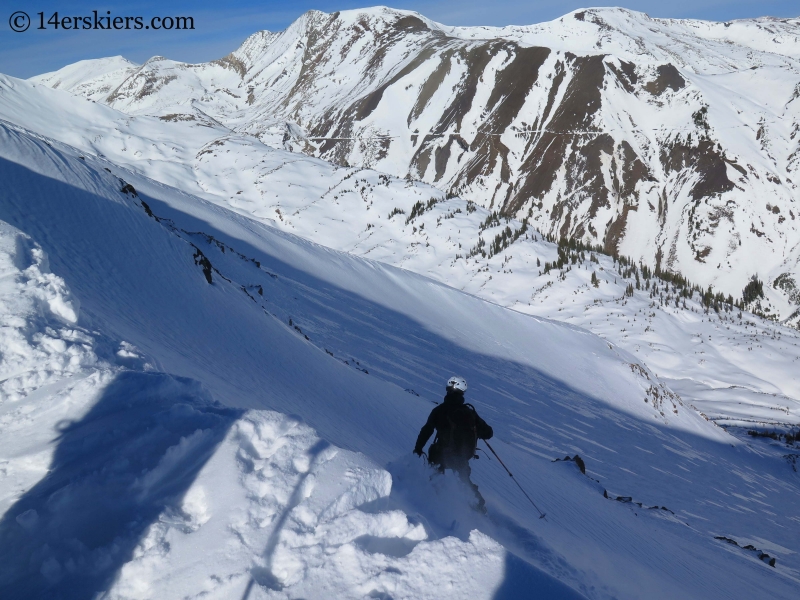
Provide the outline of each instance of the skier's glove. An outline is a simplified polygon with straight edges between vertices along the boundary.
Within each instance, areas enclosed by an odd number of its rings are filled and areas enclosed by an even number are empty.
[[[423,455],[423,450],[420,448],[415,448],[413,452],[415,454],[420,457]]]

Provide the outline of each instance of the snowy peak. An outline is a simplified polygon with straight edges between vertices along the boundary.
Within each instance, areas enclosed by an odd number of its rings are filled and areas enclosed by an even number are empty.
[[[60,89],[95,100],[105,99],[120,81],[128,77],[138,69],[139,65],[120,56],[80,61],[57,71],[44,74],[31,78],[33,82],[40,83],[56,89]]]
[[[282,33],[258,32],[228,56],[199,66],[153,59],[137,70],[120,69],[98,77],[91,69],[71,90],[133,115],[201,119],[284,148],[322,158],[341,166],[358,166],[421,180],[500,214],[528,222],[549,235],[579,240],[663,270],[677,272],[703,287],[711,286],[737,298],[754,274],[772,286],[783,277],[799,282],[800,174],[800,105],[797,88],[800,77],[800,19],[760,19],[724,23],[660,19],[624,9],[580,9],[551,22],[521,27],[447,27],[410,12],[379,7],[328,14],[313,10],[304,14]]]
[[[738,20],[725,23],[699,20],[651,18],[647,14],[622,8],[592,8],[576,10],[550,22],[527,26],[487,27],[441,27],[450,35],[466,39],[483,39],[502,38],[519,42],[525,45],[541,45],[578,54],[606,53],[636,61],[645,53],[657,60],[677,62],[680,66],[707,73],[720,69],[740,68],[756,64],[774,54],[795,58],[800,57],[797,44],[800,19],[775,19],[770,17]],[[731,51],[739,61],[738,66],[732,62]]]
[[[692,276],[728,276],[757,269],[779,276],[748,284],[748,298],[795,311],[797,251],[791,178],[773,165],[792,148],[793,134],[764,118],[751,130],[754,111],[796,111],[785,72],[773,67],[703,76],[681,64],[532,45],[499,37],[463,39],[400,13],[368,10],[334,16],[311,12],[293,33],[259,33],[227,58],[193,66],[157,57],[142,65],[95,66],[88,81],[70,80],[86,97],[0,75],[0,315],[0,540],[0,581],[13,597],[264,597],[521,598],[535,593],[555,598],[794,598],[800,569],[797,547],[800,334],[732,307],[725,298],[645,266],[650,251],[662,266],[709,265]],[[474,512],[475,493],[451,472],[439,476],[409,451],[452,373],[468,377],[468,399],[495,430],[491,443],[516,478],[512,481],[491,454],[470,464],[489,509],[489,516]],[[730,270],[713,266],[719,252],[730,252]],[[548,514],[542,520],[515,482]],[[598,244],[611,244],[624,256],[603,255]],[[641,250],[642,263],[624,257]]]

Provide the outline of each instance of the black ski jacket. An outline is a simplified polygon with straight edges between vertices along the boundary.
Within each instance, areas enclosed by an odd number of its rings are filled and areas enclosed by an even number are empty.
[[[450,409],[460,406],[464,404],[464,396],[462,392],[453,391],[449,391],[444,399],[443,403],[435,407],[431,412],[427,421],[420,431],[414,450],[417,453],[421,453],[425,445],[435,430],[440,434],[450,426],[447,415]],[[480,439],[490,439],[493,435],[493,429],[481,418],[476,414],[476,423],[477,437]]]

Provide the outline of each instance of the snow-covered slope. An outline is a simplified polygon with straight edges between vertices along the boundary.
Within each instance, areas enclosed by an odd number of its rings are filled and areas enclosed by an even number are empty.
[[[84,95],[94,100],[100,100],[107,96],[120,78],[125,78],[138,70],[138,65],[120,56],[89,60],[85,60],[74,63],[55,72],[37,76],[36,80],[54,89],[65,89],[75,94]]]
[[[796,19],[758,19],[724,23],[657,19],[623,9],[577,10],[555,21],[526,27],[456,28],[437,24],[415,13],[379,7],[331,14],[309,11],[281,33],[258,32],[226,58],[194,66],[157,57],[138,67],[85,64],[33,79],[107,104],[132,115],[155,115],[167,119],[214,119],[234,131],[346,165],[369,167],[402,177],[408,174],[508,216],[527,219],[543,232],[577,238],[661,268],[680,272],[691,280],[737,296],[754,273],[774,288],[782,318],[797,310],[798,247],[798,82],[800,78],[800,22]],[[253,200],[245,188],[242,200]]]
[[[721,423],[797,424],[800,413],[800,377],[796,368],[800,355],[800,340],[795,332],[745,313],[706,311],[697,293],[675,305],[681,292],[663,282],[642,283],[629,300],[624,296],[627,285],[635,286],[639,276],[602,255],[584,251],[561,267],[547,271],[545,265],[559,260],[559,248],[520,221],[505,219],[461,198],[448,198],[434,187],[358,168],[338,168],[320,160],[266,146],[254,138],[235,133],[209,120],[164,120],[146,116],[130,117],[104,106],[12,78],[0,79],[0,117],[77,146],[88,155],[97,155],[281,229],[337,249],[415,271],[504,306],[577,324],[634,353],[700,411]],[[781,294],[767,286],[764,308],[788,312],[790,305]],[[591,284],[592,273],[600,279],[596,287]]]
[[[717,597],[754,596],[791,597],[800,578],[797,548],[798,479],[780,444],[732,436],[691,410],[631,354],[580,328],[521,314],[409,272],[328,249],[58,142],[4,123],[0,128],[2,250],[4,330],[2,424],[3,459],[0,583],[6,597],[89,597],[104,589],[109,597],[239,596],[262,597],[519,597],[533,590],[547,597]],[[490,519],[470,514],[466,491],[448,477],[434,480],[409,452],[418,429],[453,371],[470,380],[469,397],[496,431],[495,448],[549,516],[540,520],[495,461],[476,460],[474,477],[489,501]],[[552,460],[577,453],[587,462],[586,476],[571,462]]]
[[[389,495],[392,477],[364,456],[333,447],[296,418],[266,411],[221,408],[198,382],[157,373],[132,344],[123,341],[116,351],[78,323],[78,307],[61,278],[49,273],[42,248],[20,231],[2,222],[0,230],[4,312],[1,413],[3,471],[0,532],[3,558],[0,581],[3,598],[87,598],[107,589],[103,597],[126,598],[238,595],[255,584],[316,595],[323,589],[337,598],[388,587],[406,597],[442,597],[448,593],[474,595],[484,586],[492,587],[502,576],[502,548],[476,531],[465,544],[456,539],[429,541],[425,528],[396,510],[357,511],[353,508]],[[473,577],[449,589],[418,577],[430,563],[468,564],[474,569]],[[389,546],[406,552],[390,557],[377,551]],[[362,561],[359,569],[347,568],[352,559]],[[94,351],[108,353],[102,361]],[[422,543],[413,557],[405,556]]]

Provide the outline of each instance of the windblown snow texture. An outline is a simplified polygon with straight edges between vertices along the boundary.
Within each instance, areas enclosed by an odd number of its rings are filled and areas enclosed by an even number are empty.
[[[276,149],[210,121],[165,120],[146,116],[131,117],[93,102],[11,78],[0,78],[0,117],[80,147],[85,156],[100,156],[256,220],[333,248],[411,270],[515,310],[566,321],[585,328],[636,355],[710,419],[722,423],[747,426],[780,423],[788,427],[798,422],[800,340],[795,332],[745,313],[708,314],[696,296],[687,299],[666,283],[644,289],[638,277],[607,257],[587,253],[558,269],[545,269],[559,259],[559,249],[526,223],[501,217],[460,197],[448,198],[434,187],[359,168],[340,168],[304,155]],[[787,315],[786,324],[800,323],[800,312],[786,292],[764,285],[765,298],[757,300],[763,309]],[[213,272],[205,266],[203,274],[213,279]]]
[[[757,307],[791,325],[798,321],[795,188],[797,21],[765,19],[724,24],[660,20],[618,9],[579,10],[551,23],[521,28],[450,28],[408,12],[379,8],[328,15],[311,11],[282,33],[257,32],[236,52],[211,64],[185,65],[157,57],[140,66],[118,57],[78,63],[27,82],[0,75],[0,596],[4,598],[523,598],[794,598],[800,578],[797,426],[800,419],[800,338],[795,330],[745,312],[709,309],[660,278],[647,279],[606,255],[569,251],[543,240],[542,231],[582,238],[736,295],[754,272],[766,283]],[[471,510],[471,494],[456,477],[436,475],[410,452],[417,433],[453,372],[469,379],[468,399],[496,431],[493,447],[548,517],[539,516],[491,455],[473,462],[473,476],[489,506],[488,518]]]
[[[520,597],[535,589],[548,597],[715,597],[756,596],[791,597],[798,583],[797,542],[798,479],[781,446],[727,433],[687,406],[633,355],[584,330],[512,311],[416,274],[323,247],[153,180],[111,162],[10,125],[0,126],[0,154],[3,281],[9,352],[4,348],[2,414],[2,500],[0,585],[8,597],[164,597],[209,595],[219,597]],[[415,435],[453,371],[468,377],[470,400],[497,431],[495,449],[549,515],[541,521],[495,461],[477,460],[473,476],[488,500],[491,520],[470,511],[468,494],[452,476],[430,479],[431,472],[409,454]],[[579,453],[588,468],[584,476],[572,462],[552,460]],[[773,567],[758,556],[777,558]]]

